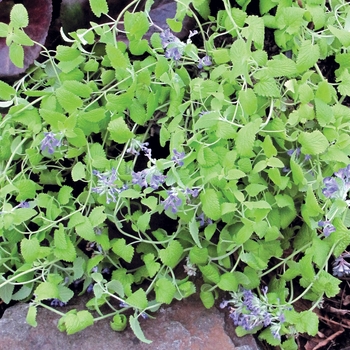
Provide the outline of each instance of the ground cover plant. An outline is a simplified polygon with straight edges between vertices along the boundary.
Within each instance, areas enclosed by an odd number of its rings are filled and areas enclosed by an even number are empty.
[[[176,17],[167,19],[167,28],[161,28],[149,15],[154,1],[147,0],[140,11],[140,1],[131,1],[117,18],[110,17],[106,0],[89,0],[94,15],[107,20],[69,33],[60,31],[66,44],[49,51],[42,45],[41,59],[28,68],[23,76],[13,84],[0,80],[0,105],[3,117],[0,124],[0,198],[1,202],[0,229],[0,296],[3,302],[30,301],[27,321],[35,327],[37,307],[45,307],[62,316],[57,327],[71,335],[109,316],[112,330],[121,331],[129,324],[139,339],[146,342],[139,320],[149,317],[163,305],[185,298],[196,292],[196,285],[205,308],[213,307],[216,302],[229,313],[238,335],[257,333],[260,339],[283,349],[297,349],[301,336],[315,338],[326,319],[322,309],[329,299],[337,296],[350,272],[347,248],[350,243],[350,221],[348,192],[350,188],[350,113],[348,96],[350,91],[350,7],[346,1],[305,0],[300,2],[263,0],[252,10],[250,1],[220,2],[222,8],[214,12],[206,0],[176,0]],[[9,23],[0,23],[0,35],[21,54],[23,46],[35,44],[24,31],[29,22],[26,6],[16,3],[11,9]],[[91,295],[85,310],[62,313],[58,306],[67,304],[76,293]],[[193,27],[183,40],[176,37],[186,15],[193,19]],[[14,65],[21,66],[24,54],[12,55]],[[269,35],[277,48],[274,52],[265,47]],[[325,62],[337,66],[331,75],[325,69]],[[350,324],[344,321],[337,330],[341,334]],[[150,28],[154,31],[148,40],[143,38]],[[127,40],[116,40],[122,32]],[[313,346],[310,340],[304,348]]]

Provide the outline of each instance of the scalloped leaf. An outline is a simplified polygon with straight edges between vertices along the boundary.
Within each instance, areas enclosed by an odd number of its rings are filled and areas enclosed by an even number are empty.
[[[52,0],[38,0],[34,1],[30,0],[24,0],[23,5],[26,9],[28,13],[29,22],[28,26],[25,27],[24,32],[34,41],[44,45],[48,32],[52,16]],[[1,63],[0,68],[0,77],[13,77],[25,71],[34,61],[38,56],[41,50],[40,45],[24,46],[24,62],[22,68],[17,67],[10,61],[9,54],[9,48],[6,44],[6,38],[0,38],[0,59]],[[9,23],[10,19],[10,12],[11,8],[8,2],[2,2],[0,5],[0,22]],[[25,18],[21,14],[21,18],[15,20],[17,24],[26,24]]]

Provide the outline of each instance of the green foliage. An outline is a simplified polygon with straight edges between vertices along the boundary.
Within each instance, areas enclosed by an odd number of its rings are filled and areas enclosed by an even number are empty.
[[[295,350],[294,331],[316,335],[318,328],[318,315],[311,310],[295,312],[293,302],[302,298],[317,305],[323,297],[331,298],[338,294],[341,278],[350,272],[328,271],[331,261],[348,257],[344,252],[350,244],[350,216],[348,201],[350,139],[349,130],[350,112],[344,101],[350,90],[348,17],[342,5],[336,11],[325,7],[324,2],[309,2],[303,7],[294,2],[259,1],[261,16],[247,13],[248,1],[237,1],[237,7],[231,8],[226,0],[216,18],[210,15],[209,0],[177,2],[176,16],[166,20],[173,31],[180,31],[185,14],[196,17],[192,7],[206,20],[210,30],[197,23],[198,35],[206,40],[200,48],[190,38],[176,39],[167,32],[153,34],[149,42],[143,37],[152,26],[147,15],[154,1],[146,1],[146,12],[127,9],[111,24],[91,23],[91,28],[81,29],[63,38],[69,42],[50,51],[17,82],[11,84],[0,81],[0,104],[3,114],[0,130],[0,202],[1,268],[0,297],[5,304],[15,300],[32,300],[27,317],[27,322],[35,327],[37,306],[49,307],[46,300],[55,299],[66,304],[73,296],[72,283],[81,283],[82,291],[93,290],[87,309],[98,312],[99,319],[112,316],[111,329],[121,331],[129,324],[139,339],[149,344],[140,327],[139,317],[155,311],[163,304],[188,297],[197,290],[192,277],[198,275],[200,298],[206,308],[213,307],[220,291],[233,295],[232,303],[243,302],[243,289],[256,291],[254,300],[273,316],[273,323],[246,329],[241,325],[236,329],[239,335],[255,332],[270,344]],[[0,36],[5,37],[14,63],[20,65],[23,60],[23,46],[34,44],[22,29],[28,24],[28,16],[22,4],[13,6],[10,24],[0,24]],[[89,310],[71,310],[60,318],[58,328],[72,335],[97,321]],[[339,65],[333,82],[328,82],[320,66],[326,57],[332,57]],[[106,0],[90,0],[91,9],[98,18],[109,13]],[[267,51],[265,29],[273,32],[279,53]],[[129,45],[117,40],[120,17],[123,21]],[[114,300],[121,307],[105,314],[102,309],[112,305]],[[246,308],[242,315],[257,317]],[[183,269],[187,276],[181,279],[178,270]],[[326,181],[334,181],[336,186],[329,188]],[[268,285],[268,292],[259,288]]]

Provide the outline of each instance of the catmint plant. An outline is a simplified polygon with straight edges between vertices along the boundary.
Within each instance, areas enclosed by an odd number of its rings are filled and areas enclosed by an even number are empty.
[[[88,293],[90,299],[84,310],[56,311],[61,316],[57,327],[71,335],[104,318],[111,317],[111,329],[121,332],[128,324],[142,342],[150,343],[142,331],[139,319],[153,315],[163,304],[185,298],[197,292],[205,307],[212,308],[221,293],[230,293],[230,298],[221,305],[227,307],[238,334],[255,333],[270,345],[291,349],[297,348],[296,337],[315,336],[319,330],[318,307],[339,295],[341,280],[349,275],[349,192],[350,186],[349,141],[350,113],[346,101],[349,94],[347,5],[330,3],[260,2],[258,14],[240,0],[233,8],[228,0],[219,1],[219,13],[210,13],[209,0],[177,2],[176,15],[166,21],[168,28],[158,24],[151,13],[153,1],[147,1],[142,12],[139,0],[134,0],[116,17],[109,16],[107,0],[95,0],[88,3],[99,22],[91,22],[90,27],[67,33],[61,31],[63,43],[54,48],[43,48],[42,58],[13,85],[0,80],[0,107],[3,115],[0,125],[0,226],[1,266],[0,297],[4,304],[20,300],[30,301],[27,321],[36,326],[37,308],[64,304],[68,309],[77,290]],[[23,40],[28,15],[22,4],[13,10],[19,15],[16,29]],[[339,65],[330,84],[324,65],[326,57]],[[187,36],[180,28],[186,13],[194,20]],[[276,44],[272,51],[265,33],[273,34]],[[296,311],[293,306],[302,300],[306,310]],[[11,29],[8,24],[0,24],[3,36]],[[21,50],[23,43],[11,47]]]

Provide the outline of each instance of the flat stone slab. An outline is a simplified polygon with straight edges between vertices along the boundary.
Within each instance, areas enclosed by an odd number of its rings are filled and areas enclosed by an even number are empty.
[[[6,310],[0,321],[0,349],[13,350],[107,350],[115,349],[122,350],[243,350],[259,350],[253,336],[246,336],[242,338],[237,338],[231,325],[225,323],[225,313],[214,308],[206,310],[198,299],[190,298],[161,308],[155,315],[155,319],[140,320],[141,326],[147,339],[153,340],[152,344],[146,344],[139,341],[129,327],[123,332],[115,332],[109,327],[110,318],[99,321],[90,327],[78,333],[71,335],[61,332],[57,329],[58,315],[44,308],[38,310],[37,320],[38,324],[35,328],[27,324],[25,320],[28,308],[27,304],[20,303]],[[74,304],[59,309],[66,312],[72,308],[81,309],[87,300],[80,296]]]

